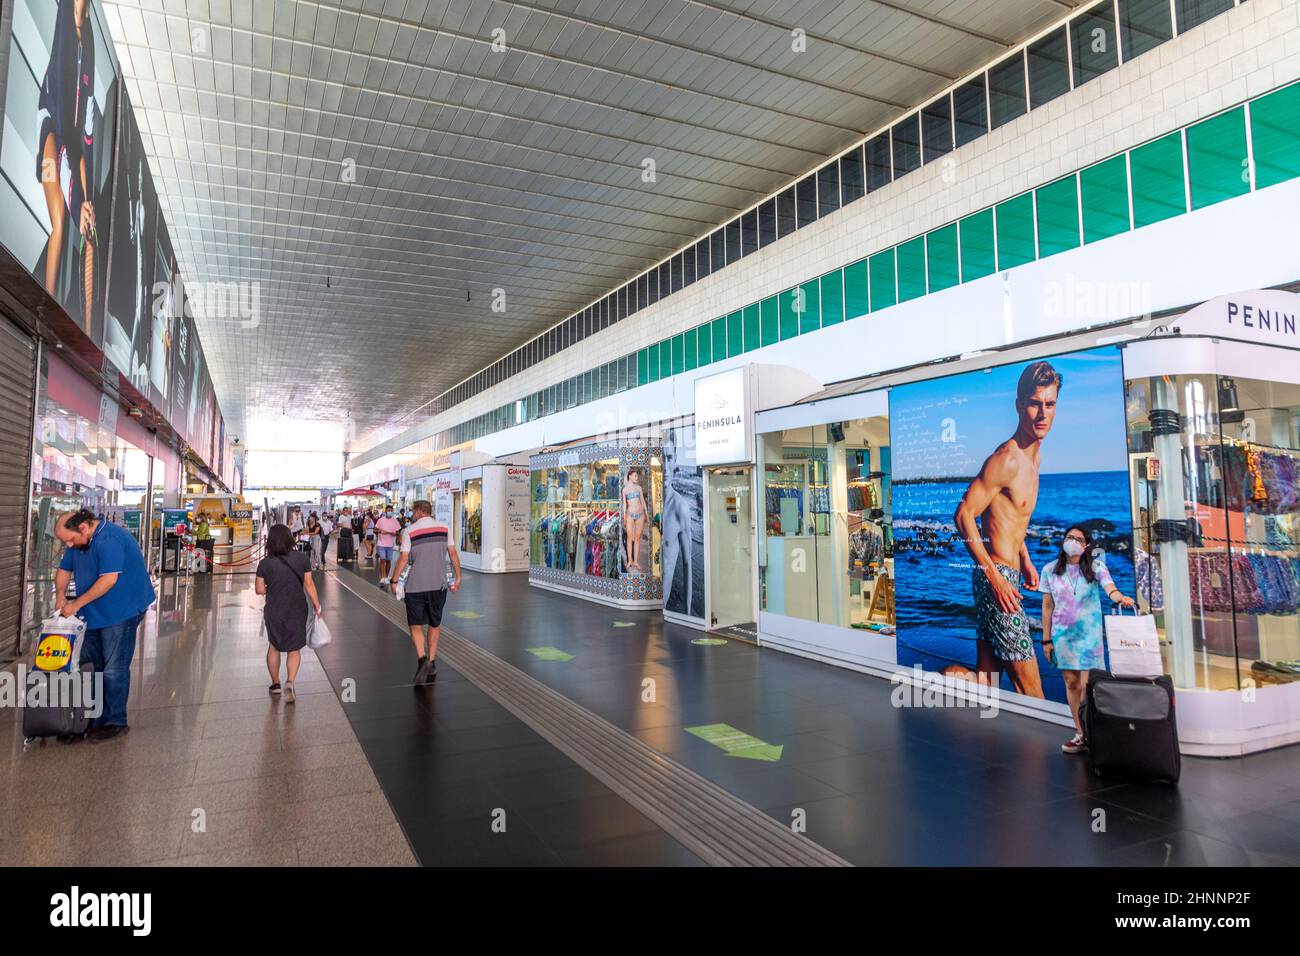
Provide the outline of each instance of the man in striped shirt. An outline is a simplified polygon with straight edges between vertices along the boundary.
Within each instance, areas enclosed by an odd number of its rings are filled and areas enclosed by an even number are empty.
[[[431,683],[436,677],[436,657],[442,615],[448,593],[459,590],[461,582],[461,568],[458,554],[446,525],[431,518],[432,506],[427,500],[418,500],[411,506],[416,519],[401,532],[398,558],[392,570],[390,588],[395,592],[403,570],[409,563],[410,571],[405,587],[404,599],[409,629],[419,660],[414,683]]]

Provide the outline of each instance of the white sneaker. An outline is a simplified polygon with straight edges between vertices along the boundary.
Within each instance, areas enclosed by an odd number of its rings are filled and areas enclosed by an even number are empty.
[[[386,577],[380,579],[379,584],[382,586],[386,586],[390,584],[390,579]]]

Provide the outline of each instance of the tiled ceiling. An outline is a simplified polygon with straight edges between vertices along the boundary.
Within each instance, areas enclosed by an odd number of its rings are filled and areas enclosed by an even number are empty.
[[[276,443],[293,443],[294,429],[261,428],[305,418],[338,423],[342,444],[358,451],[392,432],[404,415],[538,333],[1079,5],[1076,0],[426,0],[105,0],[106,12],[186,282],[256,283],[261,313],[255,327],[199,316],[199,327],[229,431],[237,435],[277,434]],[[494,288],[506,289],[506,312],[490,309]],[[806,31],[806,52],[792,51],[792,29]],[[646,157],[657,163],[657,182],[641,180]]]

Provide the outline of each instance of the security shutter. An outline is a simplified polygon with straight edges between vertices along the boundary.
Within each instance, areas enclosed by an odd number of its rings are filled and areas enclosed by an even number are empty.
[[[0,663],[12,659],[18,652],[25,555],[24,541],[27,515],[30,504],[30,475],[33,447],[32,430],[37,349],[33,338],[16,328],[8,319],[0,316],[0,385],[4,396],[0,403]]]

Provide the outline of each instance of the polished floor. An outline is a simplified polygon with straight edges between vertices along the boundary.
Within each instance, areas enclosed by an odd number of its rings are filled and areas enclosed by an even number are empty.
[[[8,708],[0,714],[0,865],[84,866],[111,865],[415,865],[415,859],[338,699],[313,653],[305,650],[295,705],[268,698],[260,599],[252,590],[252,576],[200,577],[185,585],[168,576],[159,585],[160,598],[140,629],[128,710],[131,733],[110,742],[63,745],[54,740],[23,750],[20,713]]]
[[[479,687],[444,663],[434,686],[412,687],[415,659],[407,635],[378,609],[387,600],[364,565],[317,576],[334,643],[305,659],[296,706],[267,700],[258,625],[260,603],[248,578],[202,577],[179,589],[171,579],[142,633],[128,737],[111,743],[23,749],[13,713],[0,715],[6,747],[0,760],[0,863],[212,863],[286,865],[701,865],[700,855],[668,832],[514,714],[498,689]],[[856,865],[1296,865],[1300,857],[1300,746],[1230,761],[1187,758],[1178,788],[1097,781],[1082,760],[1061,755],[1062,728],[1004,712],[985,720],[969,709],[895,709],[885,681],[742,643],[698,644],[699,632],[664,622],[661,615],[623,611],[528,587],[524,575],[469,575],[448,606],[447,626],[475,644],[782,824],[802,823],[805,838]],[[704,728],[722,723],[733,736],[719,742]],[[758,748],[737,752],[733,728]]]

